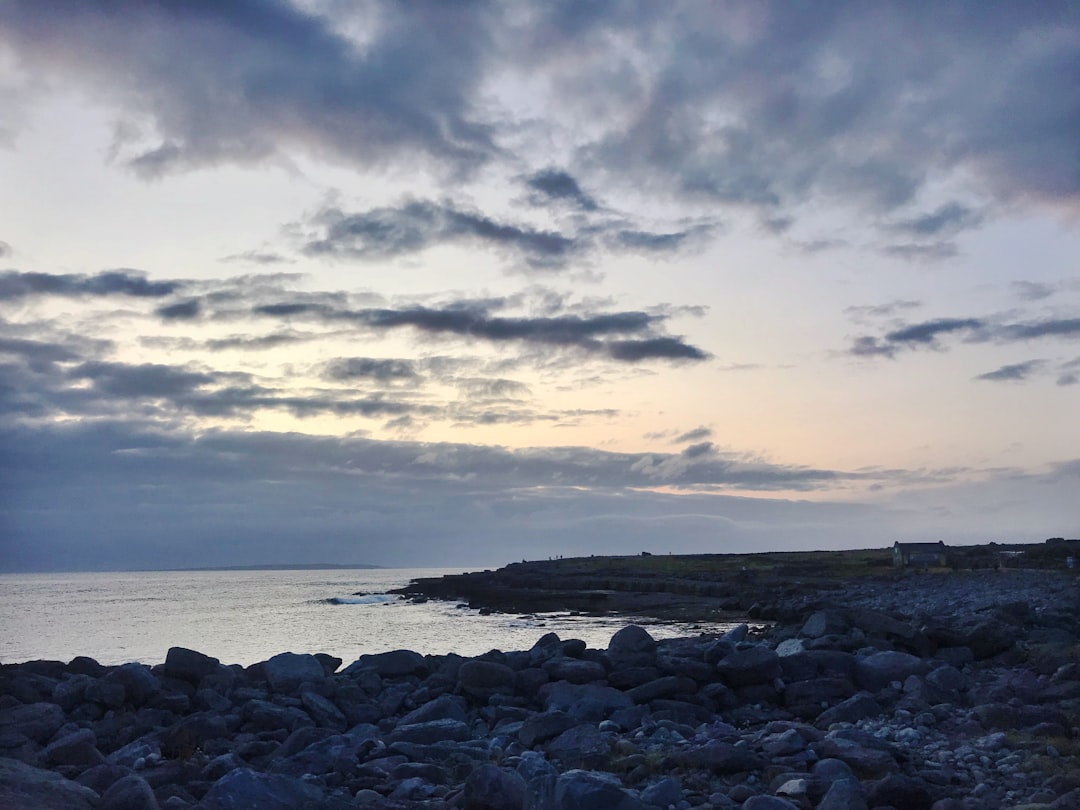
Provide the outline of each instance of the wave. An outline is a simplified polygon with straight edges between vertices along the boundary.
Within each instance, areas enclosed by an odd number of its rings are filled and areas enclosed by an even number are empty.
[[[368,604],[382,604],[397,601],[400,597],[394,594],[369,594],[357,596],[341,597],[331,597],[325,600],[327,603],[339,605]]]

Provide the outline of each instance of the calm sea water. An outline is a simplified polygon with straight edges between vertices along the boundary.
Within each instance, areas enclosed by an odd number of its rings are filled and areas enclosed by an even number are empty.
[[[425,654],[457,653],[472,656],[494,649],[511,650],[528,649],[543,634],[552,630],[565,638],[581,638],[591,647],[605,647],[612,634],[631,620],[552,614],[520,616],[483,615],[442,602],[412,604],[384,593],[416,578],[461,572],[457,569],[358,569],[325,571],[226,571],[36,574],[0,574],[0,663],[13,663],[36,659],[67,660],[85,654],[106,665],[137,661],[152,664],[163,661],[170,646],[188,647],[219,658],[223,663],[251,664],[281,652],[328,653],[350,662],[362,654],[405,648]],[[657,638],[726,630],[730,625],[651,624],[648,630]]]

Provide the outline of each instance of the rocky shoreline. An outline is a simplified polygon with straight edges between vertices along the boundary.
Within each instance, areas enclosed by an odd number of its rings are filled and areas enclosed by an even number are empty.
[[[331,656],[284,653],[249,667],[229,666],[193,650],[172,648],[163,664],[105,667],[88,658],[0,665],[0,806],[75,810],[405,807],[563,809],[716,808],[831,810],[1080,807],[1080,593],[1076,577],[1065,572],[1011,571],[913,575],[897,580],[863,580],[782,595],[762,589],[756,603],[776,621],[753,631],[744,625],[726,634],[655,641],[641,626],[624,627],[602,651],[549,633],[528,650],[490,653],[477,657],[427,656],[404,650],[364,656],[347,665]]]

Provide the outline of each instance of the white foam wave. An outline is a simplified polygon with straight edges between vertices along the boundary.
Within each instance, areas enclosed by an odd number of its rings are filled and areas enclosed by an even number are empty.
[[[341,605],[350,604],[382,604],[398,600],[399,596],[392,594],[368,594],[361,596],[339,597],[332,597],[327,600],[329,603]]]

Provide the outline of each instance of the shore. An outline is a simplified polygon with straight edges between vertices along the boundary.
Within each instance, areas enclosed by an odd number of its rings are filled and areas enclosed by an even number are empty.
[[[470,597],[455,584],[453,599],[467,597],[474,607],[543,611],[547,592],[581,599],[585,608],[706,620],[754,612],[762,621],[726,633],[655,641],[643,627],[626,626],[602,650],[548,633],[526,651],[494,651],[472,659],[395,651],[344,662],[329,656],[284,653],[249,667],[230,666],[192,650],[173,647],[163,665],[104,667],[89,658],[0,666],[0,807],[125,808],[407,808],[717,808],[831,810],[1080,807],[1080,583],[1065,570],[995,570],[898,575],[869,559],[795,559],[755,556],[708,580],[700,558],[640,558],[562,560],[510,565]],[[509,576],[519,583],[517,595],[492,597]],[[520,584],[543,568],[550,575],[540,588]],[[626,576],[654,585],[652,590],[628,587]],[[437,596],[427,584],[414,597]]]

